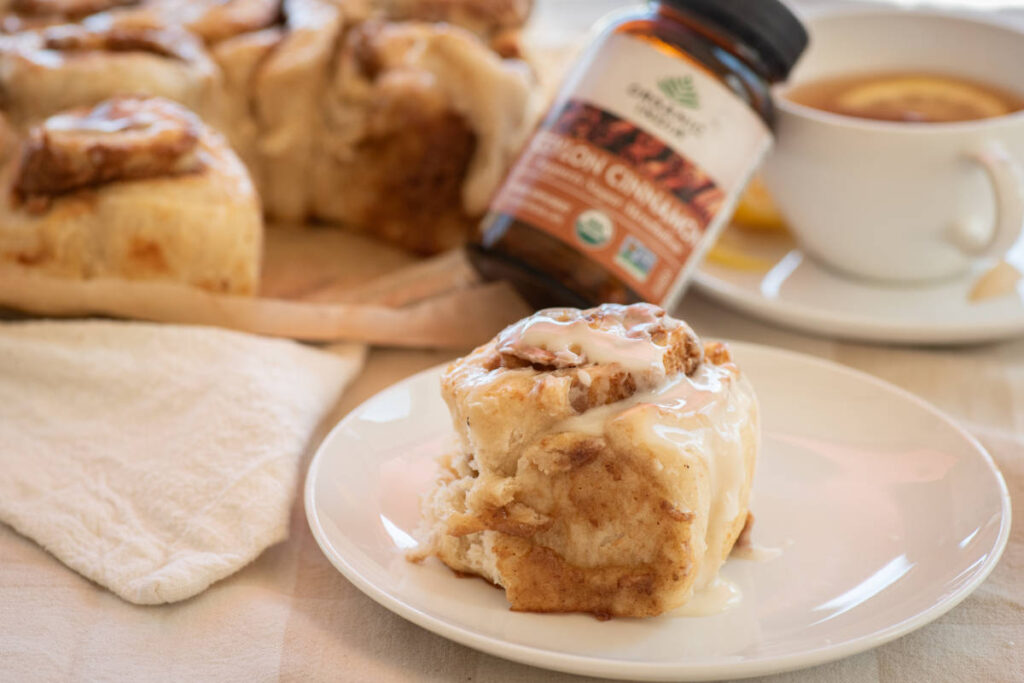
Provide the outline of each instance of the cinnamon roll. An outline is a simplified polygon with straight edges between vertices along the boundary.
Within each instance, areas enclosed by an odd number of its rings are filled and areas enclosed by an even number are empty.
[[[97,24],[91,26],[64,24],[0,37],[0,102],[5,113],[16,126],[25,127],[62,110],[72,107],[92,105],[111,96],[124,93],[165,97],[180,102],[206,119],[216,122],[219,99],[219,73],[198,39],[178,27],[159,28]]]
[[[258,199],[244,167],[222,139],[192,113],[172,101],[158,98],[118,97],[89,108],[74,109],[49,118],[29,131],[21,146],[21,153],[7,162],[0,175],[7,194],[0,202],[0,264],[10,261],[31,270],[53,276],[84,279],[101,277],[179,281],[216,292],[251,294],[257,289],[262,241],[262,225]]]
[[[531,80],[520,62],[501,59],[467,30],[441,24],[367,22],[352,28],[346,36],[334,78],[326,95],[324,128],[314,157],[312,210],[318,217],[376,234],[405,248],[431,254],[464,242],[473,230],[489,199],[532,124]]]
[[[443,460],[443,473],[424,504],[425,554],[432,554],[457,572],[476,574],[504,588],[513,610],[549,612],[581,611],[603,616],[653,616],[682,605],[696,592],[710,586],[744,526],[759,442],[757,400],[750,385],[722,344],[703,344],[688,326],[650,304],[606,305],[591,310],[549,309],[526,318],[449,367],[442,378],[442,394],[449,407],[458,440],[457,450]]]

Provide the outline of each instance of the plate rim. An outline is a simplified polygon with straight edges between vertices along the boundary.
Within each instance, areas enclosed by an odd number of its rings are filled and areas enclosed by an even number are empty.
[[[777,354],[848,375],[894,393],[948,424],[978,452],[994,477],[1000,493],[1000,526],[994,547],[970,581],[926,609],[886,628],[839,643],[781,656],[723,664],[687,665],[683,663],[627,662],[559,652],[513,643],[459,626],[419,610],[378,587],[332,550],[317,510],[315,491],[320,464],[332,439],[366,404],[392,388],[440,373],[450,363],[442,363],[416,373],[383,388],[359,404],[336,423],[324,438],[310,462],[303,485],[305,514],[309,528],[321,552],[342,575],[368,597],[395,614],[431,632],[468,647],[505,659],[528,665],[562,672],[606,678],[631,678],[635,680],[722,680],[774,674],[812,667],[851,656],[888,643],[930,623],[950,611],[972,593],[986,580],[1000,560],[1008,542],[1012,519],[1012,504],[1004,476],[988,450],[970,433],[942,410],[912,392],[871,374],[835,361],[808,354],[756,343],[722,340],[737,350],[749,349],[756,353]]]
[[[1013,339],[1024,335],[1024,313],[1019,317],[968,325],[920,324],[911,326],[893,322],[880,321],[864,315],[838,313],[804,304],[766,297],[718,276],[703,263],[694,273],[693,285],[712,299],[766,322],[823,337],[884,344],[921,345],[975,344]],[[795,245],[789,253],[795,252],[812,261],[812,257]]]

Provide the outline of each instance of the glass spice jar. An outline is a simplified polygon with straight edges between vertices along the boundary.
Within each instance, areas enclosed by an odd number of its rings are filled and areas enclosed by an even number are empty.
[[[553,104],[492,201],[476,243],[469,246],[472,264],[488,279],[508,279],[534,307],[649,301],[671,309],[682,295],[690,275],[728,220],[744,187],[772,143],[771,84],[785,79],[807,44],[807,33],[797,18],[778,0],[663,0],[610,17],[563,84]]]

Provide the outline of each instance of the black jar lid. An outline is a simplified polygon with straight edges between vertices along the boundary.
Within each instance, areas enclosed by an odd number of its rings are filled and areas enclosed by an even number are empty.
[[[787,6],[778,0],[661,0],[665,4],[693,15],[698,15],[731,33],[757,51],[770,71],[767,75],[773,80],[780,81],[785,79],[808,44],[808,35],[803,25]]]

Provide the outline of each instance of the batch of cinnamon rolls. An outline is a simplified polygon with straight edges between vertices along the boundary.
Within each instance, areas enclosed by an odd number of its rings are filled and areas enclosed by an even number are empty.
[[[253,295],[258,289],[264,219],[294,224],[316,221],[364,232],[418,253],[434,253],[464,242],[531,126],[537,105],[533,71],[520,57],[519,30],[529,15],[531,0],[0,0],[0,263],[56,277],[173,280],[216,292]]]

